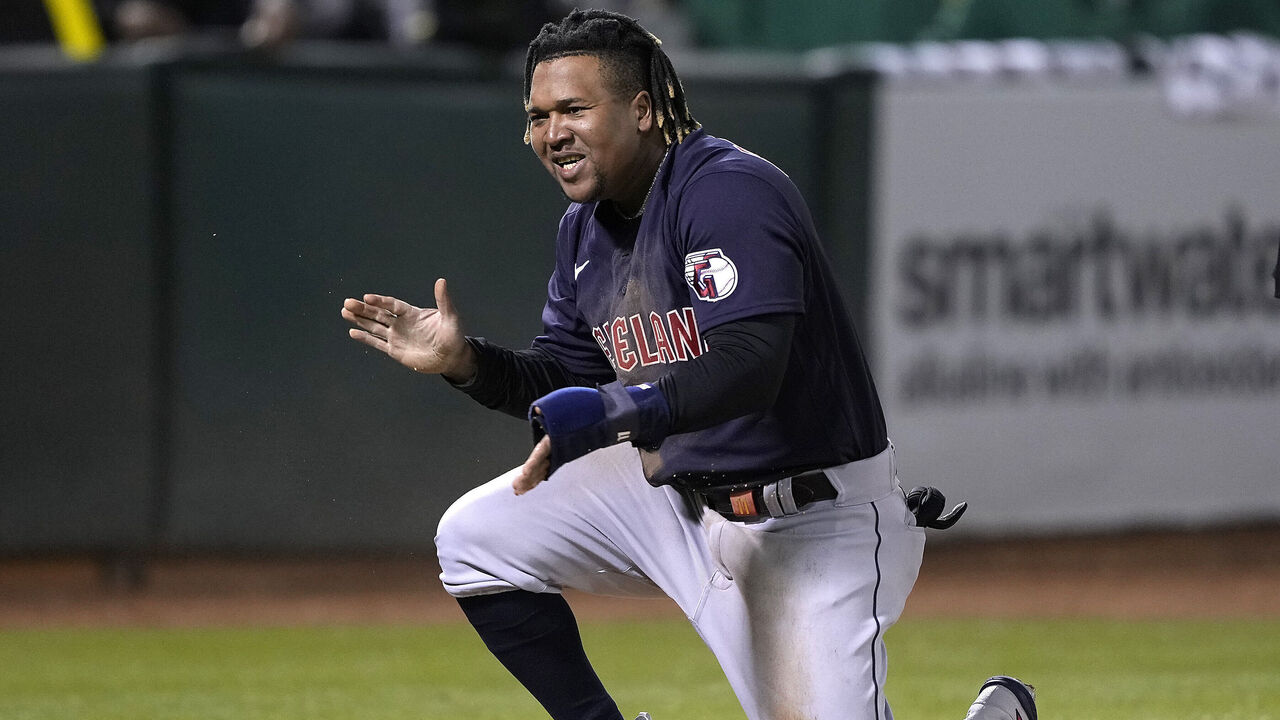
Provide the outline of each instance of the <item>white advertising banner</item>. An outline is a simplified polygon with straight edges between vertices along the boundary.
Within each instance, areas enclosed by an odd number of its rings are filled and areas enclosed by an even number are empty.
[[[1155,83],[1111,81],[1094,85],[1007,84],[931,85],[887,84],[878,98],[873,184],[871,307],[873,362],[892,437],[899,449],[903,485],[936,484],[953,500],[970,500],[971,511],[955,532],[1053,531],[1195,524],[1280,517],[1280,300],[1275,298],[1272,274],[1280,244],[1280,121],[1187,121],[1169,114]]]

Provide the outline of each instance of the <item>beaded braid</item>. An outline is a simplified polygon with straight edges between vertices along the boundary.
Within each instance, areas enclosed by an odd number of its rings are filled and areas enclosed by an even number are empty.
[[[538,63],[567,56],[590,55],[599,58],[601,63],[612,76],[613,83],[622,91],[647,90],[653,100],[657,124],[662,131],[667,145],[678,144],[701,126],[692,116],[688,108],[683,87],[669,58],[661,48],[661,41],[631,17],[603,10],[574,10],[559,23],[547,23],[531,43],[526,57],[524,81],[524,102],[529,102],[533,71]],[[523,142],[527,144],[531,141],[530,128],[527,124]]]

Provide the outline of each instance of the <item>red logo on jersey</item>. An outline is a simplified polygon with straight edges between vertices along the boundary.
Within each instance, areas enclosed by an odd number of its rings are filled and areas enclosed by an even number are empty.
[[[629,372],[638,367],[685,361],[700,356],[705,349],[697,327],[696,316],[691,306],[678,310],[670,310],[664,315],[654,311],[649,312],[647,318],[639,314],[633,314],[626,318],[620,317],[593,329],[593,335],[613,366],[621,372]]]
[[[684,273],[686,281],[701,300],[716,302],[729,296],[736,288],[738,281],[736,266],[720,248],[687,254],[685,261]]]

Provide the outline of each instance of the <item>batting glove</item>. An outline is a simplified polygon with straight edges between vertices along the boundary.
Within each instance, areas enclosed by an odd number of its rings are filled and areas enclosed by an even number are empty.
[[[967,502],[962,502],[957,505],[948,513],[943,515],[946,505],[946,499],[942,492],[934,487],[923,486],[913,488],[906,496],[906,503],[909,510],[915,515],[917,528],[949,529],[957,522],[967,509]]]
[[[595,450],[623,442],[630,442],[637,447],[656,448],[665,437],[670,425],[670,409],[666,399],[658,388],[647,383],[634,386],[624,386],[618,381],[597,388],[571,387],[556,390],[534,401],[530,407],[529,414],[535,444],[545,436],[550,437],[551,455],[549,476],[564,464]]]

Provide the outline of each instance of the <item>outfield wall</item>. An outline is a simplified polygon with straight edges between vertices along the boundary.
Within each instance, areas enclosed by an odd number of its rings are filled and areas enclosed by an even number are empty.
[[[522,460],[528,441],[523,423],[483,410],[436,379],[419,377],[349,341],[337,312],[343,297],[373,290],[427,303],[433,278],[446,275],[470,332],[519,346],[535,333],[561,200],[521,141],[520,79],[511,62],[453,54],[406,56],[304,46],[271,63],[236,55],[124,56],[87,69],[40,57],[0,54],[0,240],[6,269],[0,470],[0,552],[428,550],[438,515],[458,493]],[[1280,126],[1174,122],[1164,115],[1152,84],[1137,79],[1103,86],[881,84],[865,72],[786,57],[710,55],[679,58],[696,114],[709,129],[775,161],[805,192],[868,340],[908,482],[933,482],[974,502],[970,533],[1197,523],[1280,516],[1279,390],[1265,379],[1277,353],[1277,313],[1235,253],[1280,242],[1280,218],[1268,204],[1280,187]],[[1138,314],[1128,286],[1114,288],[1115,321],[1096,303],[1054,316],[1058,282],[1043,263],[1014,273],[1006,267],[1067,253],[1068,284],[1130,256],[1067,240],[1041,248],[1039,230],[1065,224],[1134,235],[1129,245],[1193,273],[1200,262],[1232,265],[1231,307],[1206,314],[1185,304],[1220,290],[1177,279],[1169,309]],[[1198,357],[1226,348],[1242,363],[1263,363],[1260,386],[1132,393],[1091,390],[1102,361],[1110,388],[1144,357]],[[965,364],[982,350],[998,367],[1047,368],[1086,389],[1012,397],[935,388],[928,367]],[[1003,318],[999,301],[955,309],[980,267],[1021,288],[1014,294],[1046,316]],[[1013,261],[968,260],[968,240],[985,238]]]
[[[151,525],[157,477],[157,411],[163,382],[157,352],[161,345],[153,313],[156,305],[156,260],[152,216],[153,107],[149,74],[132,69],[96,67],[56,72],[48,68],[0,73],[0,301],[4,341],[0,359],[0,550],[52,547],[119,547],[146,543]]]

